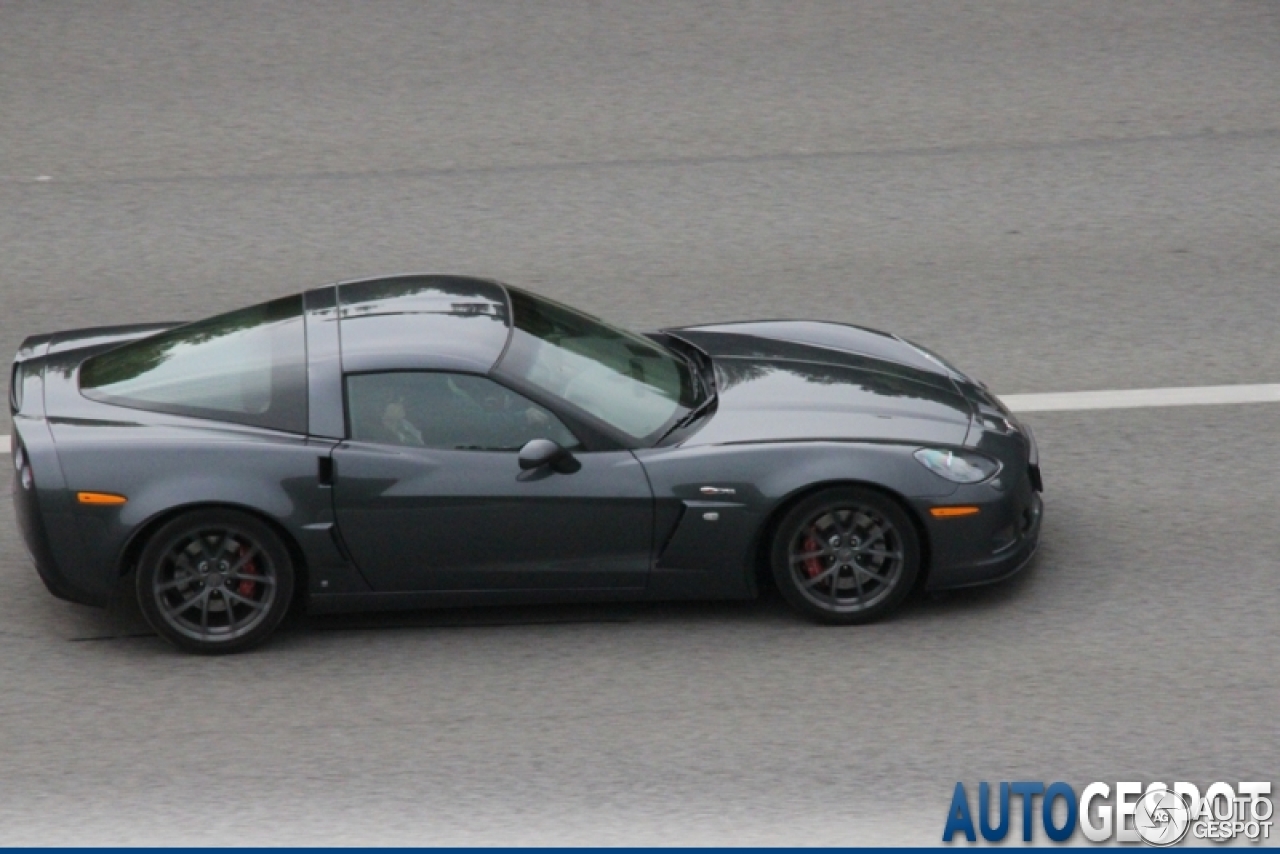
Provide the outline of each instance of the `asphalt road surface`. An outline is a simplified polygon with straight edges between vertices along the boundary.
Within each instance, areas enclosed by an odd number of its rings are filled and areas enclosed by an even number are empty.
[[[383,272],[446,270],[498,276],[637,327],[753,316],[824,317],[890,329],[931,346],[1005,393],[1280,382],[1280,8],[1274,2],[922,3],[66,3],[0,2],[0,351],[36,331],[139,320],[189,319],[328,281]],[[181,656],[151,635],[125,600],[103,613],[52,599],[31,570],[6,498],[0,500],[0,842],[798,843],[937,842],[956,780],[1195,781],[1275,780],[1279,764],[1277,403],[1034,414],[1048,488],[1043,550],[1029,574],[997,588],[912,604],[895,620],[852,631],[808,626],[776,602],[450,611],[303,621],[259,653],[214,661]]]

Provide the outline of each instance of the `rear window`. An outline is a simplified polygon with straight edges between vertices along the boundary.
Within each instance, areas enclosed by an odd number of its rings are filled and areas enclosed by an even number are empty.
[[[292,296],[211,318],[131,343],[85,361],[80,370],[80,389],[87,398],[128,407],[233,422],[305,434],[307,421],[306,353],[302,296]]]

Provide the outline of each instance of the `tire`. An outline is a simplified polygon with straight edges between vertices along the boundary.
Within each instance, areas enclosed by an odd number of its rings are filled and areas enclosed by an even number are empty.
[[[842,625],[863,624],[882,618],[897,608],[910,592],[921,569],[921,550],[917,530],[905,511],[895,501],[878,492],[860,487],[838,487],[823,490],[801,501],[784,516],[775,533],[770,552],[772,573],[779,592],[796,611],[817,622]]]
[[[287,548],[269,527],[249,514],[227,509],[207,509],[188,512],[166,523],[151,537],[141,555],[136,576],[136,590],[142,614],[159,635],[181,650],[199,654],[225,654],[245,651],[266,642],[289,612],[293,596],[295,573]]]

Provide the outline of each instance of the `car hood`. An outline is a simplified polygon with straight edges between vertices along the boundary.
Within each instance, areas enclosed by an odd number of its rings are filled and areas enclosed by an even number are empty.
[[[837,324],[773,322],[671,330],[667,333],[700,347],[713,358],[719,397],[714,415],[682,444],[688,445],[815,440],[912,442],[963,445],[974,410],[953,381],[949,367],[894,337]],[[780,333],[797,330],[808,341],[770,337],[756,332]],[[842,339],[859,350],[838,346]]]
[[[936,355],[921,347],[892,334],[868,328],[833,322],[802,320],[770,320],[738,322],[672,329],[667,332],[695,343],[704,350],[725,355],[770,354],[790,345],[800,345],[820,357],[823,351],[855,355],[916,369],[925,373],[959,379],[965,378],[962,373]]]

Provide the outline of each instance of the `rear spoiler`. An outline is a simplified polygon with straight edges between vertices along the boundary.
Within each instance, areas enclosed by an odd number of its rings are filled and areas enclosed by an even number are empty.
[[[182,325],[174,322],[92,327],[58,332],[48,336],[49,340],[48,355],[92,347],[96,348],[111,344],[121,344],[152,335]]]
[[[115,343],[125,343],[182,325],[176,322],[162,322],[141,324],[89,327],[32,335],[24,340],[15,355],[14,362],[18,363],[52,354]]]

